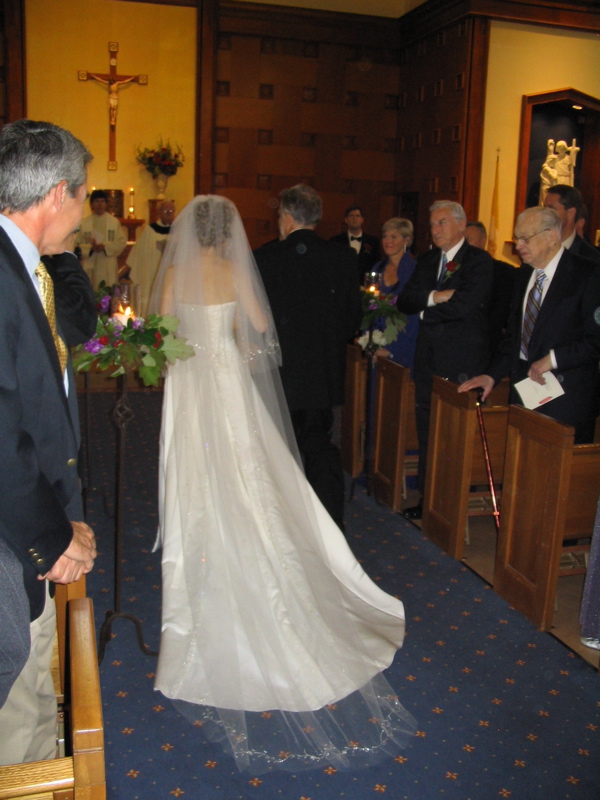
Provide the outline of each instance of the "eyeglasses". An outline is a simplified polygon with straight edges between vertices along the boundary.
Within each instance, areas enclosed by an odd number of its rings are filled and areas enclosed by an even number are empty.
[[[530,240],[541,233],[549,231],[551,229],[544,229],[537,232],[527,237],[513,237],[513,242],[517,245],[520,243],[527,245],[529,244]]]

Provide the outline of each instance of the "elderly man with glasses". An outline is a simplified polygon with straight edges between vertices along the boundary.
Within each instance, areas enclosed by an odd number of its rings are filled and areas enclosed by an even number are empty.
[[[554,210],[542,207],[528,208],[518,216],[515,227],[515,244],[523,263],[516,280],[508,332],[486,373],[464,382],[458,391],[483,388],[483,399],[505,375],[510,374],[512,386],[526,376],[541,384],[545,384],[544,373],[552,371],[565,393],[542,406],[544,414],[575,428],[575,443],[593,442],[598,405],[600,344],[600,269],[597,265],[566,250],[561,241],[561,220]],[[521,402],[518,393],[512,388],[510,402]]]

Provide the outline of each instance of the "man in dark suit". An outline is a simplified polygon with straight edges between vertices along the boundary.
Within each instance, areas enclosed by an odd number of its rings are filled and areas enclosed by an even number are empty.
[[[415,403],[417,432],[419,444],[418,489],[423,495],[425,483],[432,384],[434,374],[461,383],[470,376],[477,375],[488,362],[490,353],[487,313],[493,277],[493,263],[489,254],[468,244],[465,239],[466,216],[461,204],[449,201],[438,201],[430,207],[430,229],[435,248],[418,258],[414,273],[398,297],[397,308],[407,314],[420,313],[421,319],[416,347],[415,366]],[[422,502],[402,512],[408,519],[420,519],[422,515]]]
[[[346,210],[344,219],[347,229],[344,233],[331,237],[330,241],[348,245],[354,249],[358,257],[357,265],[359,284],[364,285],[365,274],[373,270],[375,264],[381,260],[380,243],[378,238],[363,232],[364,219],[361,208],[357,206],[351,206]]]
[[[488,317],[488,321],[491,351],[494,353],[501,341],[507,327],[511,305],[514,281],[516,271],[512,265],[502,260],[493,259],[493,278]],[[465,234],[466,241],[471,245],[486,250],[487,232],[483,223],[479,221],[472,221],[467,223]]]
[[[344,483],[339,449],[332,443],[333,407],[344,402],[346,344],[360,326],[361,305],[356,266],[356,255],[349,247],[320,239],[314,230],[322,215],[322,200],[313,188],[303,185],[298,185],[282,192],[279,213],[281,241],[263,246],[254,253],[268,296],[280,342],[282,357],[281,378],[306,476],[321,501],[336,523],[343,529]]]
[[[594,261],[600,265],[600,251],[576,232],[576,224],[583,211],[584,206],[581,194],[575,187],[561,184],[557,184],[549,189],[544,202],[544,207],[553,209],[559,217],[561,222],[561,236],[564,247],[574,254]]]
[[[73,373],[69,370],[65,340],[72,341],[78,313],[59,297],[55,303],[52,279],[39,257],[64,252],[67,240],[80,223],[86,194],[86,166],[91,157],[85,146],[68,132],[50,124],[23,120],[6,125],[0,133],[0,293],[3,299],[0,309],[0,334],[3,344],[0,360],[0,435],[3,451],[0,472],[0,562],[10,580],[2,583],[3,616],[13,621],[8,651],[17,639],[28,641],[28,652],[24,667],[20,658],[5,659],[4,621],[0,631],[0,676],[10,691],[0,713],[0,764],[53,758],[56,750],[56,702],[50,668],[55,621],[52,583],[70,583],[91,570],[96,553],[94,534],[84,522],[77,468],[79,441]],[[57,284],[75,286],[74,261],[53,265]],[[30,630],[23,630],[22,604],[25,597]]]
[[[585,443],[593,441],[598,394],[598,364],[600,357],[600,267],[592,262],[574,255],[561,244],[561,221],[553,209],[537,207],[528,209],[520,214],[515,224],[515,240],[523,265],[518,271],[508,334],[486,372],[467,381],[458,390],[465,391],[479,387],[484,389],[484,400],[495,384],[510,372],[512,385],[526,377],[544,385],[544,372],[553,371],[565,393],[545,404],[542,413],[575,428],[575,443]],[[539,313],[530,316],[536,286],[538,280],[542,294],[538,298]],[[517,391],[513,387],[510,402],[521,403]]]

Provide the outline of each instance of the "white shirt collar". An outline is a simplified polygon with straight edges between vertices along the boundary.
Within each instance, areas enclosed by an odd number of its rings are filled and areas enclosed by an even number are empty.
[[[573,230],[572,234],[566,239],[565,239],[562,244],[566,249],[570,249],[575,239],[577,234],[576,230]]]
[[[457,244],[449,250],[446,253],[447,260],[448,262],[452,261],[457,253],[463,245],[465,241],[464,236],[458,244]]]
[[[562,245],[559,250],[547,265],[542,270],[546,276],[546,280],[544,283],[544,287],[548,286],[552,279],[554,275],[559,262],[565,250],[564,244]],[[539,271],[534,267],[534,281]]]

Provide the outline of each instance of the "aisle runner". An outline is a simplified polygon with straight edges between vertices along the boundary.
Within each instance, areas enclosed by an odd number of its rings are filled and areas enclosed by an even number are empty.
[[[100,671],[105,715],[108,797],[117,800],[154,800],[181,797],[185,800],[363,800],[384,796],[394,800],[488,800],[499,797],[517,800],[597,800],[600,796],[600,678],[595,670],[548,635],[539,632],[474,574],[430,544],[415,527],[376,503],[360,489],[346,513],[350,543],[370,576],[406,604],[407,638],[387,676],[406,708],[417,717],[419,732],[404,754],[370,769],[346,773],[330,769],[292,774],[241,775],[233,762],[176,713],[170,703],[152,689],[156,660],[143,655],[137,648],[133,627],[125,620],[117,622]],[[156,495],[160,393],[141,393],[132,395],[136,414],[127,431],[127,450],[123,606],[142,619],[146,643],[157,649],[160,632],[160,555],[151,553],[157,522]],[[96,570],[88,577],[88,590],[95,603],[97,628],[112,602],[112,521],[105,512],[112,509],[114,434],[108,419],[114,396],[100,393],[92,396],[92,491],[89,495],[89,519],[100,541]]]

